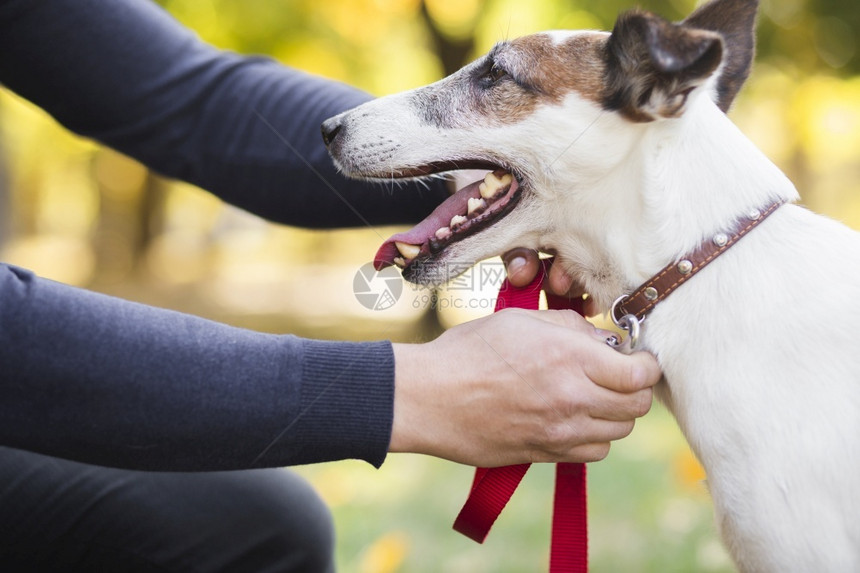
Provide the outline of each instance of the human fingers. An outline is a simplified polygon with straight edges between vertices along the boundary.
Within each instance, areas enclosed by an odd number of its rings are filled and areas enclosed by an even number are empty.
[[[526,345],[533,343],[541,345],[541,351],[551,351],[569,365],[575,364],[591,382],[610,391],[623,394],[630,394],[653,386],[661,379],[662,373],[656,360],[650,353],[640,352],[629,355],[621,354],[605,343],[612,333],[597,328],[574,311],[566,310],[532,311],[519,309],[507,309],[483,319],[489,325],[493,322],[490,332],[510,332],[529,333],[517,343],[520,350]],[[545,328],[550,325],[562,328],[558,329]],[[622,407],[621,412],[628,411]]]
[[[546,285],[550,293],[560,296],[566,296],[570,298],[579,298],[585,293],[584,288],[567,273],[564,269],[564,265],[559,263],[557,259],[549,270]]]
[[[631,422],[636,418],[642,417],[649,412],[653,401],[653,390],[649,387],[632,392],[624,393],[613,391],[595,384],[588,402],[587,411],[591,418],[617,422]]]
[[[589,463],[601,461],[606,458],[610,450],[610,442],[605,442],[580,444],[558,451],[542,451],[534,452],[530,458],[530,463]]]
[[[634,427],[634,420],[612,421],[597,419],[577,419],[575,424],[571,423],[564,432],[555,432],[555,438],[544,443],[542,448],[532,453],[531,461],[538,462],[590,462],[602,460],[608,454],[611,442],[622,439],[630,435]]]
[[[557,262],[551,266],[545,283],[545,287],[549,293],[559,296],[564,296],[571,299],[581,299],[586,293],[584,285],[566,272],[563,264]],[[599,310],[593,298],[587,296],[583,302],[582,309],[586,317],[591,317],[598,314]]]
[[[516,287],[521,287],[529,285],[536,275],[541,263],[537,250],[523,248],[515,248],[503,255],[503,261],[505,265],[508,279],[511,284]],[[552,264],[544,285],[550,294],[575,299],[581,298],[585,293],[584,287],[565,272],[560,264]],[[592,299],[586,299],[583,306],[586,316],[593,316],[597,314],[597,308]]]
[[[538,272],[540,263],[537,251],[532,249],[520,248],[515,248],[503,255],[503,261],[505,265],[509,282],[516,287],[521,287],[529,285]]]
[[[594,443],[579,445],[572,448],[560,458],[551,461],[565,463],[590,463],[602,461],[608,456],[610,449],[610,442],[604,442],[602,443]]]
[[[621,354],[608,346],[604,345],[595,347],[584,356],[580,351],[579,355],[584,373],[595,383],[615,392],[630,393],[654,386],[663,376],[655,357],[646,352],[638,352],[628,355]]]

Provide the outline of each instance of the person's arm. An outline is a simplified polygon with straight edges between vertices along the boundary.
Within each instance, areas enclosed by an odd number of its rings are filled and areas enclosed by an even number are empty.
[[[358,457],[378,466],[386,456],[391,430],[394,365],[390,342],[357,343],[312,341],[293,337],[257,333],[170,311],[140,305],[41,279],[22,269],[0,264],[0,444],[90,463],[144,470],[213,470],[281,466]]]
[[[390,188],[347,180],[336,172],[320,138],[321,121],[370,99],[368,95],[342,84],[289,69],[268,59],[243,57],[207,46],[150,0],[0,0],[0,83],[43,108],[69,129],[106,143],[166,175],[192,182],[229,202],[274,221],[306,227],[326,227],[417,222],[447,196],[442,182],[392,192]]]
[[[415,345],[315,341],[248,331],[177,313],[128,302],[47,281],[15,267],[0,266],[0,445],[98,464],[144,470],[196,471],[281,466],[358,457],[379,466],[389,451],[424,453],[472,465],[489,466],[538,461],[593,461],[605,457],[609,441],[623,437],[650,407],[652,386],[661,376],[655,360],[644,352],[626,357],[606,347],[603,334],[570,311],[507,311],[453,328],[433,342]]]

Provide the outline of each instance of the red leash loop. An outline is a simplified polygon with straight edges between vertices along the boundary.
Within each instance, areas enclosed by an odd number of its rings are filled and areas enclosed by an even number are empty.
[[[558,463],[556,469],[556,483],[554,496],[550,559],[550,573],[584,573],[588,570],[586,469],[583,463]],[[529,468],[530,463],[496,468],[478,468],[468,497],[453,526],[455,530],[478,542],[482,543]],[[552,262],[544,260],[538,275],[527,287],[515,288],[506,280],[501,287],[495,308],[495,312],[507,308],[538,309],[543,282]],[[548,295],[547,300],[550,309],[572,309],[582,314],[582,301]]]

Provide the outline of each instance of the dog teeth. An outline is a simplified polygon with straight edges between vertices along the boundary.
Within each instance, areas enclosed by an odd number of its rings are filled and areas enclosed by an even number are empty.
[[[460,225],[461,225],[467,221],[466,217],[462,215],[455,215],[451,220],[449,225],[452,229]]]
[[[442,227],[435,232],[435,237],[440,240],[446,239],[452,235],[452,230],[448,227]]]
[[[484,181],[479,186],[479,190],[482,197],[488,200],[496,196],[500,190],[506,187],[512,183],[513,179],[512,175],[510,173],[506,173],[500,178],[495,175],[495,173],[491,172],[486,175]]]
[[[401,268],[403,268],[406,266],[406,262],[404,258],[400,257],[397,257],[393,258],[393,263],[397,266]]]
[[[395,246],[400,253],[406,259],[413,259],[417,257],[420,251],[420,246],[410,244],[401,242],[395,242]]]
[[[467,214],[471,214],[478,210],[486,208],[487,204],[485,200],[480,198],[469,198],[467,204]]]
[[[490,189],[486,182],[482,182],[479,186],[479,190],[481,195],[484,199],[490,199],[495,195],[495,191]]]

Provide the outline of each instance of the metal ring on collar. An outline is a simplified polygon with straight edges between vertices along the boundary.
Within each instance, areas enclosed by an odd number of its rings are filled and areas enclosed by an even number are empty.
[[[628,329],[621,325],[621,319],[617,315],[617,310],[619,305],[630,296],[626,294],[623,294],[615,300],[611,306],[610,315],[611,318],[616,327],[628,330]]]

